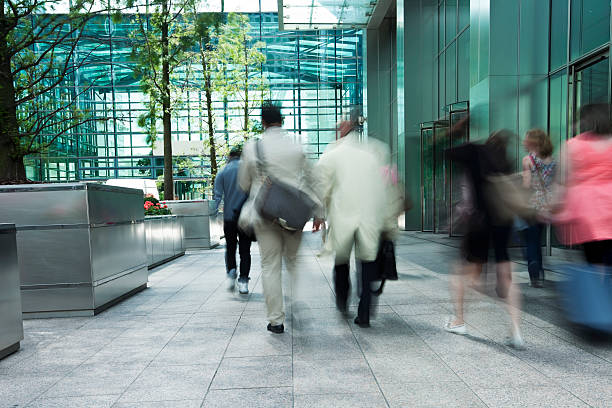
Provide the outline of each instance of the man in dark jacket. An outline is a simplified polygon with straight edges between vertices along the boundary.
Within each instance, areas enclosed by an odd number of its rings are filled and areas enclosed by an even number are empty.
[[[247,198],[247,194],[239,187],[237,179],[240,162],[241,148],[235,147],[230,150],[228,162],[215,177],[214,190],[215,213],[217,213],[222,198],[224,202],[224,232],[226,243],[226,258],[227,284],[228,290],[233,290],[237,275],[236,268],[236,250],[239,246],[240,264],[240,276],[238,280],[238,289],[241,294],[247,294],[251,259],[250,251],[251,241],[248,236],[238,229],[238,220],[242,206]]]

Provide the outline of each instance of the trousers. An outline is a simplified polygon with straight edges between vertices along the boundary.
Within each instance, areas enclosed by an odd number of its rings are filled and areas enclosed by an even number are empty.
[[[226,251],[225,255],[226,269],[228,272],[237,267],[236,256],[236,251],[238,247],[240,258],[240,278],[248,278],[251,265],[251,258],[250,251],[251,241],[238,227],[237,221],[224,221],[224,226],[223,226],[226,243]]]
[[[526,255],[528,266],[528,271],[532,282],[543,278],[542,269],[543,271],[542,248],[541,242],[542,236],[542,232],[544,229],[544,224],[536,223],[529,226],[525,231],[526,251]]]
[[[284,323],[285,317],[282,284],[282,267],[284,262],[286,268],[293,280],[296,276],[297,253],[301,242],[302,235],[302,231],[291,232],[282,228],[278,225],[267,221],[263,221],[255,226],[255,234],[257,238],[261,260],[263,290],[267,313],[267,320],[273,325],[279,325]]]
[[[369,322],[370,316],[371,300],[372,296],[371,291],[371,284],[376,274],[376,262],[361,261],[360,285],[361,289],[360,299],[358,309],[358,315],[361,322]],[[334,269],[334,284],[336,296],[336,302],[339,307],[345,309],[350,289],[350,273],[348,264],[337,264]]]

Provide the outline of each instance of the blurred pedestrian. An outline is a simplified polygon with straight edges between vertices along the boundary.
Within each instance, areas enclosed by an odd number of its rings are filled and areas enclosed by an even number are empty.
[[[522,158],[522,166],[523,186],[530,191],[529,205],[533,209],[535,217],[528,225],[523,233],[526,245],[526,255],[531,286],[537,288],[542,288],[544,279],[544,274],[542,256],[542,233],[550,219],[551,207],[553,200],[553,183],[556,175],[557,163],[552,157],[553,146],[547,133],[540,129],[532,129],[527,132],[524,140],[523,145],[528,154]]]
[[[225,258],[228,290],[233,290],[237,276],[236,249],[239,248],[240,262],[240,276],[238,280],[239,293],[248,294],[248,285],[251,262],[250,248],[251,240],[245,233],[238,228],[238,220],[241,209],[248,196],[238,185],[238,173],[240,165],[241,147],[235,146],[230,150],[228,162],[215,177],[213,193],[215,204],[215,215],[218,211],[220,202],[224,201],[223,224],[223,229],[226,242],[226,249]]]
[[[562,228],[561,236],[565,244],[572,245],[582,244],[588,264],[612,266],[612,124],[610,120],[610,106],[606,104],[593,104],[582,107],[579,112],[581,133],[567,142],[561,155],[562,165],[567,174],[565,189],[561,194],[563,200],[561,204],[562,209],[556,218]]]
[[[250,192],[249,201],[254,200],[266,176],[305,192],[313,197],[311,173],[309,164],[300,145],[294,142],[282,128],[283,119],[279,107],[268,103],[262,106],[261,117],[264,132],[261,140],[251,140],[244,146],[243,161],[239,173],[239,182],[242,189]],[[274,333],[283,333],[285,316],[283,302],[282,279],[282,269],[283,261],[291,277],[295,279],[297,255],[302,236],[302,231],[291,231],[274,222],[264,219],[254,210],[250,220],[257,240],[261,257],[263,291],[267,310],[268,330]],[[261,173],[264,166],[266,174]]]
[[[377,272],[376,260],[382,234],[387,230],[391,234],[393,222],[397,228],[397,213],[389,206],[402,201],[391,200],[385,178],[391,178],[388,165],[388,153],[385,145],[372,139],[366,143],[360,141],[357,129],[359,116],[357,112],[353,112],[350,119],[339,123],[338,130],[340,139],[326,150],[315,167],[317,176],[317,190],[321,195],[324,203],[329,224],[326,242],[330,249],[335,252],[334,285],[336,296],[336,304],[339,310],[346,314],[350,289],[349,264],[353,246],[355,246],[355,257],[360,266],[361,274],[360,279],[361,295],[355,323],[362,327],[368,327],[370,323],[371,283]],[[323,220],[317,219],[314,226],[315,231],[322,224]],[[396,220],[388,222],[394,212]]]
[[[508,344],[521,349],[524,345],[520,330],[519,294],[512,282],[512,270],[508,250],[508,246],[512,225],[512,217],[511,212],[500,197],[492,196],[493,178],[508,175],[511,171],[511,165],[506,155],[507,144],[512,134],[504,130],[493,132],[484,144],[469,143],[449,149],[446,153],[447,157],[463,167],[471,189],[470,197],[472,209],[466,212],[469,216],[466,233],[463,238],[462,247],[462,261],[456,269],[456,274],[452,279],[455,304],[455,315],[449,319],[445,326],[445,330],[458,334],[468,334],[464,316],[464,302],[465,280],[477,281],[481,273],[483,265],[487,263],[489,246],[492,241],[495,256],[497,279],[496,291],[499,297],[506,299],[512,322],[511,333]],[[460,127],[467,126],[467,120],[458,125],[458,131],[466,131]]]

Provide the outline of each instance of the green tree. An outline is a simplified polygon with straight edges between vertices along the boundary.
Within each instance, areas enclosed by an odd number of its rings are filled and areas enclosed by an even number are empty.
[[[230,13],[227,18],[227,22],[223,24],[217,37],[221,70],[216,78],[217,87],[226,99],[238,99],[242,120],[241,130],[245,140],[254,129],[250,121],[249,116],[256,107],[261,104],[269,87],[263,73],[263,65],[265,61],[265,56],[260,50],[266,45],[261,41],[253,43],[253,39],[250,34],[252,28],[248,16],[242,14]]]
[[[194,37],[197,43],[197,51],[194,55],[201,65],[202,75],[202,80],[197,87],[199,91],[204,93],[204,107],[206,111],[206,120],[200,114],[200,130],[206,121],[208,137],[204,144],[209,150],[210,169],[210,174],[211,180],[214,180],[218,171],[218,147],[215,136],[215,121],[213,103],[213,95],[216,91],[214,78],[218,73],[219,58],[218,49],[215,43],[215,36],[222,21],[222,15],[219,13],[202,13],[198,14],[194,8],[193,12],[194,18]],[[199,110],[202,111],[202,105]]]
[[[101,8],[98,0],[72,0],[65,11],[66,2],[61,0],[3,0],[0,9],[0,182],[7,183],[27,182],[24,160],[24,156],[43,152],[59,138],[88,122],[107,118],[96,117],[79,106],[80,96],[89,92],[96,79],[89,83],[78,82],[78,73],[96,47],[80,53],[77,47],[83,35],[85,25],[93,18],[118,12],[118,8],[111,9],[110,0]]]
[[[133,46],[133,58],[137,63],[135,73],[140,81],[141,88],[149,97],[147,114],[140,118],[140,122],[148,129],[151,144],[155,143],[157,135],[156,126],[159,113],[162,119],[164,151],[164,195],[167,200],[172,200],[174,196],[171,119],[173,110],[180,101],[181,90],[189,83],[189,66],[185,67],[189,60],[189,51],[194,45],[193,37],[189,35],[191,31],[188,21],[182,18],[183,14],[193,7],[193,0],[180,0],[176,3],[169,0],[151,0],[147,5],[145,13],[138,13],[138,29],[132,34]]]

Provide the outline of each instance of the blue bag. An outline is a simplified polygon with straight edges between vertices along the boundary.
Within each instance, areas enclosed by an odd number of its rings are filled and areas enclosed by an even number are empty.
[[[574,265],[564,265],[563,270],[567,275],[567,280],[560,283],[562,300],[568,320],[596,330],[612,333],[612,282],[610,269],[588,265]]]

